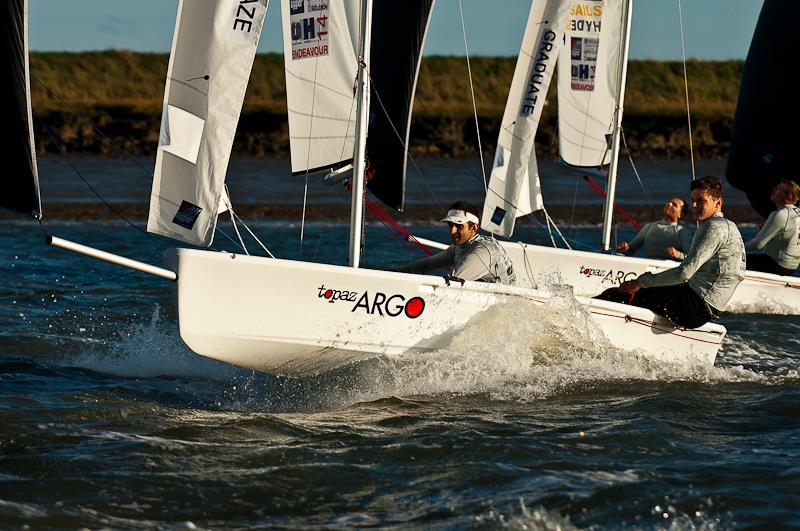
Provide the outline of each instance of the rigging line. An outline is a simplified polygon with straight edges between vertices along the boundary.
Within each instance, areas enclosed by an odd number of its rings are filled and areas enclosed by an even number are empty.
[[[78,118],[91,126],[94,131],[105,139],[109,141],[114,148],[126,158],[133,162],[149,176],[153,178],[153,172],[142,165],[133,155],[129,153],[120,145],[109,136],[102,131],[92,120],[84,116],[73,106],[61,97],[35,76],[31,76],[33,80],[40,84],[46,91],[60,102]]]
[[[250,235],[261,247],[271,258],[276,258],[249,227],[245,221],[237,214],[234,211],[234,215],[236,218]]]
[[[225,203],[230,213],[231,222],[240,244],[246,255],[251,255],[245,245],[237,226],[234,212],[227,185],[225,185],[225,198],[229,200],[225,202]]]
[[[439,200],[410,152],[410,149],[389,115],[388,111],[383,103],[376,85],[369,71],[365,66],[365,69],[370,80],[371,90],[375,97],[383,113],[395,134],[403,147],[408,158],[415,170],[421,178],[423,182],[439,208],[444,209],[443,205]]]
[[[481,167],[485,190],[488,190],[488,186],[482,150],[481,139],[478,116],[472,75],[469,54],[465,24],[463,12],[462,0],[459,0],[459,7],[462,33],[464,40],[465,52],[469,83],[475,121],[476,133],[478,145],[478,151]]]
[[[637,180],[640,186],[648,201],[653,202],[649,195],[644,185],[640,175],[636,167],[630,151],[628,147],[623,127],[620,127],[620,134],[625,152],[632,169]]]
[[[317,87],[317,77],[319,57],[315,57],[314,62],[314,72],[313,85],[314,89],[312,92],[311,109],[309,119],[309,127],[308,140],[306,149],[307,153],[305,168],[306,166],[303,200],[303,206],[301,218],[300,237],[300,243],[299,258],[302,259],[303,252],[304,234],[305,223],[307,204],[308,180],[311,149],[311,141],[313,130],[314,113]]]
[[[692,181],[696,177],[694,156],[693,149],[692,130],[690,108],[688,82],[688,78],[686,60],[685,43],[681,0],[677,1],[678,8],[681,42],[684,80],[685,96],[686,101],[687,119],[689,138],[690,158],[692,174]]]
[[[138,231],[144,234],[148,233],[125,217],[120,211],[115,208],[107,201],[100,194],[89,182],[69,158],[63,148],[57,140],[52,132],[38,115],[34,115],[41,125],[50,139],[54,144],[60,154],[71,168],[103,204],[110,210],[129,225]]]
[[[572,250],[572,248],[567,240],[564,236],[559,229],[557,225],[554,221],[550,216],[548,211],[545,209],[543,209],[546,216],[549,221],[552,222],[553,227],[556,232],[560,237],[568,249]],[[554,246],[555,248],[555,243]]]

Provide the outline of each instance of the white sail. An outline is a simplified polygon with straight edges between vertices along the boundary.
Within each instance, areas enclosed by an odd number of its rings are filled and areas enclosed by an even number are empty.
[[[600,166],[608,163],[611,156],[609,140],[613,130],[613,117],[617,96],[616,81],[618,77],[620,48],[621,44],[622,0],[573,0],[566,28],[565,45],[560,52],[558,72],[559,146],[561,158],[569,164],[576,166]]]
[[[356,112],[356,106],[354,89],[358,70],[357,54],[361,3],[357,0],[283,0],[282,7],[286,85],[292,173],[301,173],[317,171],[337,166],[341,161],[349,161],[353,158]]]
[[[180,0],[168,71],[161,128],[148,223],[148,231],[193,244],[207,246],[212,243],[218,213],[223,207],[224,182],[236,129],[269,0]]]
[[[550,82],[552,78],[559,48],[563,41],[564,28],[571,0],[533,1],[527,23],[504,114],[499,135],[497,153],[483,212],[482,229],[507,237],[512,235],[516,218],[542,208],[541,197],[538,193],[538,174],[533,150],[534,139]]]

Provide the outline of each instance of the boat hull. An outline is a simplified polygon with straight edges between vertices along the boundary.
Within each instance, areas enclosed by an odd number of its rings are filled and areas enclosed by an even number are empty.
[[[676,266],[677,262],[669,260],[658,260],[553,248],[522,243],[502,242],[514,265],[518,280],[523,284],[535,286],[552,281],[565,283],[573,286],[576,295],[594,296],[609,288],[618,286],[624,281],[634,279],[646,272],[656,273]],[[725,311],[737,312],[800,314],[800,278],[747,271],[745,278],[737,288]]]
[[[452,337],[493,305],[526,301],[543,305],[550,303],[549,293],[525,288],[475,282],[448,282],[440,277],[398,273],[186,249],[169,250],[166,258],[178,275],[177,296],[181,339],[196,353],[231,364],[269,373],[296,376],[313,374],[340,367],[354,361],[376,356],[429,351],[446,346]],[[669,322],[644,309],[591,299],[578,300],[612,345],[661,361],[712,365],[725,333],[724,327],[712,323],[695,330],[676,329]]]

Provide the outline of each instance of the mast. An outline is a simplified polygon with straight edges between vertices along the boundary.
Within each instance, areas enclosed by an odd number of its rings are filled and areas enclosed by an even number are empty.
[[[625,85],[629,51],[631,14],[633,0],[623,0],[622,19],[622,52],[619,59],[620,63],[618,71],[616,108],[614,115],[614,125],[612,139],[611,155],[606,190],[606,197],[603,214],[602,250],[607,253],[610,249],[612,219],[618,169],[619,149],[624,100]]]
[[[369,80],[366,68],[370,60],[370,52],[372,17],[372,0],[361,0],[361,24],[358,56],[359,60],[357,84],[357,98],[355,140],[353,159],[353,169],[348,260],[350,267],[359,268],[362,240],[363,208],[366,140],[367,136],[369,109]]]

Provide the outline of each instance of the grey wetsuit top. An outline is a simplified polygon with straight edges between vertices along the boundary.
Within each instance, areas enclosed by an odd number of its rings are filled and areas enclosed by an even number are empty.
[[[688,282],[690,288],[708,304],[718,311],[724,310],[738,285],[744,277],[746,267],[744,245],[740,232],[734,223],[724,218],[721,212],[701,224],[686,256],[679,266],[654,274],[646,273],[640,277],[641,288],[675,285]]]
[[[679,251],[678,260],[682,260],[690,248],[693,236],[692,231],[681,225],[671,223],[663,221],[647,223],[629,243],[629,249],[624,253],[630,256],[643,246],[646,258],[669,259],[664,250],[669,247],[674,247]]]
[[[786,205],[782,208],[775,210],[770,214],[762,228],[754,238],[747,242],[745,247],[747,251],[754,251],[763,249],[765,254],[771,258],[781,267],[792,270],[796,269],[800,263],[800,208],[793,205]]]
[[[516,279],[511,260],[500,245],[494,238],[477,235],[463,245],[452,245],[435,255],[393,268],[395,271],[411,273],[425,273],[438,269],[448,267],[450,275],[467,280],[479,280],[489,282],[498,282],[506,284],[514,284]]]

